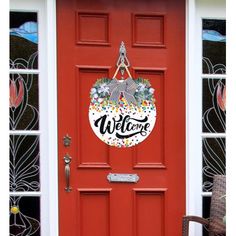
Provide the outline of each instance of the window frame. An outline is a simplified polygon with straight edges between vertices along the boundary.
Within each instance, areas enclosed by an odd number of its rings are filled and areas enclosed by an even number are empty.
[[[15,195],[20,196],[40,196],[40,205],[41,209],[40,214],[40,226],[41,236],[58,235],[58,174],[57,135],[57,97],[56,64],[56,1],[42,0],[34,0],[36,1],[24,0],[19,1],[15,0],[10,0],[10,11],[14,11],[37,12],[38,16],[38,32],[39,36],[38,49],[38,69],[34,70],[27,70],[9,69],[9,73],[31,73],[39,75],[39,99],[40,109],[39,131],[32,131],[31,134],[37,133],[40,137],[40,192],[23,192],[9,193],[9,196]],[[28,131],[10,131],[10,134],[28,134]]]
[[[186,58],[186,122],[187,120],[186,129],[187,146],[186,153],[186,199],[187,197],[186,206],[186,215],[195,215],[202,216],[202,202],[203,197],[211,197],[211,192],[202,192],[202,138],[207,137],[225,137],[225,133],[214,134],[204,133],[202,131],[202,82],[204,77],[211,78],[225,78],[227,75],[209,75],[202,74],[202,19],[215,19],[226,20],[225,0],[219,0],[212,5],[210,1],[200,0],[189,0],[187,4],[187,23],[186,30],[187,28],[186,41],[187,41],[186,48],[187,53]],[[202,226],[199,224],[190,224],[190,235],[202,235]]]

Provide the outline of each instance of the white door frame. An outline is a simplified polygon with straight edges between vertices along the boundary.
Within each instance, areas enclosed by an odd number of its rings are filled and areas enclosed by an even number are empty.
[[[49,221],[50,223],[49,236],[59,236],[59,223],[58,219],[59,215],[58,192],[58,137],[57,129],[58,131],[57,118],[57,46],[57,42],[56,33],[57,29],[56,24],[56,0],[46,0],[47,24],[47,66],[47,72],[48,78],[53,78],[48,80],[48,92],[50,92],[50,98],[48,101],[48,120],[50,124],[48,128],[49,128],[49,144],[50,148],[48,153],[51,160],[48,163],[50,173],[49,180],[49,185],[50,189],[48,197],[49,201]]]
[[[41,191],[33,193],[21,193],[28,195],[41,197],[41,210],[40,214],[41,226],[41,236],[57,236],[58,235],[58,165],[57,144],[58,146],[57,137],[57,86],[56,63],[56,2],[55,0],[10,0],[10,10],[25,11],[34,11],[38,13],[38,21],[39,41],[38,45],[39,55],[39,69],[35,72],[39,74],[39,93],[40,115],[40,175]]]
[[[202,216],[202,196],[208,196],[211,194],[202,192],[202,139],[203,135],[202,130],[202,19],[225,19],[226,10],[225,9],[225,0],[215,0],[214,2],[205,0],[187,0],[186,29],[187,30],[186,39],[186,95],[186,151],[186,215],[193,215]],[[190,224],[190,235],[195,235],[199,236],[202,235],[202,226],[199,224]]]

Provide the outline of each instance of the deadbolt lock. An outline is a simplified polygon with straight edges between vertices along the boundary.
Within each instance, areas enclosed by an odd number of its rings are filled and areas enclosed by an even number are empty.
[[[63,138],[63,143],[65,147],[69,147],[71,144],[71,138],[67,133]]]

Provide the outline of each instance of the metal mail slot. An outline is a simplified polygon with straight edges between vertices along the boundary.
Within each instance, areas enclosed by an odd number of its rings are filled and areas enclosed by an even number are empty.
[[[108,181],[111,182],[118,182],[133,183],[137,183],[139,179],[139,176],[136,174],[123,174],[113,173],[109,173],[107,177]]]

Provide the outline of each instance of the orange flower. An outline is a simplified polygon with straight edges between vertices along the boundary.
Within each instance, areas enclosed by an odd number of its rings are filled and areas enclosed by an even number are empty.
[[[218,84],[217,89],[217,103],[220,108],[222,111],[226,111],[226,88],[224,85],[223,90],[222,92],[222,88],[221,84]]]
[[[16,82],[14,80],[10,80],[10,84],[9,89],[10,89],[9,96],[10,94],[9,100],[9,104],[10,108],[16,108],[22,103],[24,96],[24,91],[23,80],[19,80],[19,89],[17,89]]]

